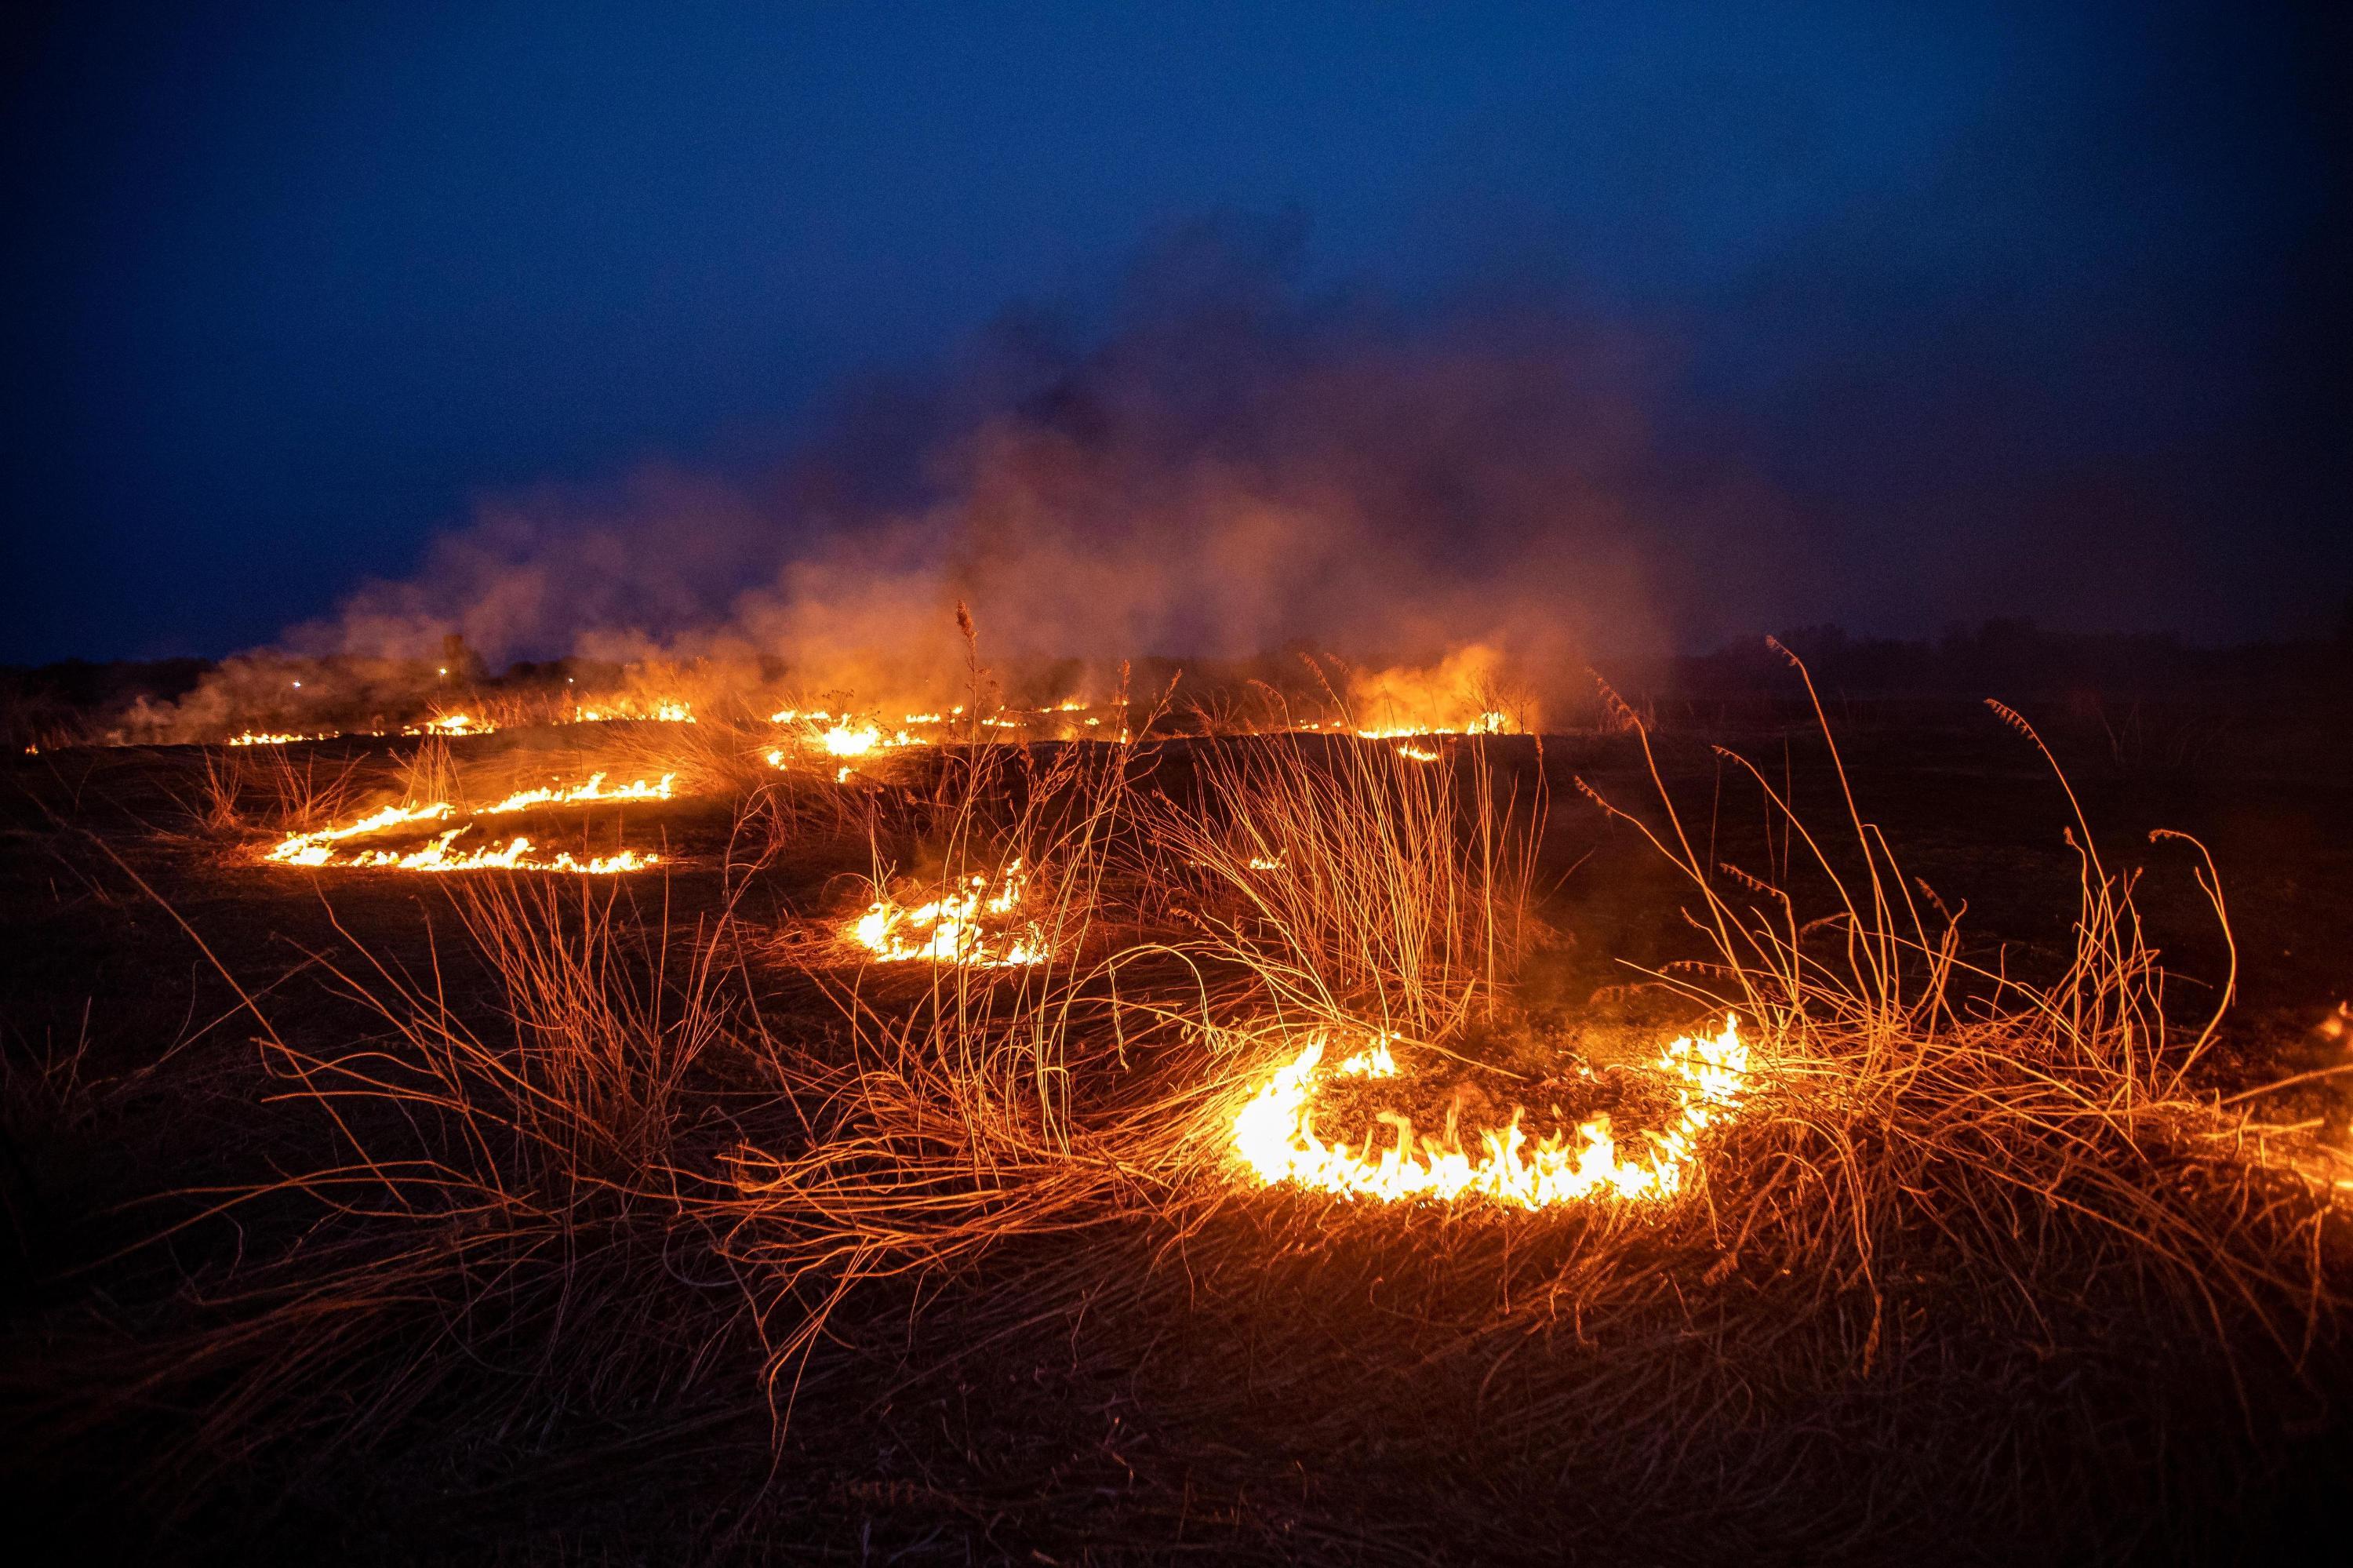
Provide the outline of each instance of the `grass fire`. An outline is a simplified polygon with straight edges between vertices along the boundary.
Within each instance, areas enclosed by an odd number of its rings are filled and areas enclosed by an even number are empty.
[[[0,28],[9,220],[0,683],[0,1489],[21,1559],[101,1563],[1465,1568],[1525,1564],[2326,1563],[2353,1453],[2353,517],[2344,156],[2353,8],[2314,6],[672,6],[90,4]]]
[[[575,785],[553,784],[513,791],[480,808],[463,809],[444,799],[423,803],[388,805],[339,824],[290,832],[263,853],[266,863],[303,868],[348,867],[436,872],[504,869],[604,874],[646,869],[659,863],[658,856],[625,848],[605,855],[575,857],[567,851],[534,852],[531,839],[516,834],[503,845],[484,842],[460,847],[457,841],[475,835],[477,819],[503,817],[535,810],[670,800],[677,774],[607,788],[601,771]],[[353,846],[349,841],[415,833],[421,828],[433,832],[429,842],[406,850]]]
[[[2333,1374],[2348,1181],[2342,1119],[2280,1111],[2340,1084],[2326,1062],[2271,1088],[2245,1062],[2242,925],[2203,844],[2160,830],[2126,865],[2037,724],[1996,705],[1970,744],[2043,768],[2000,776],[2063,859],[1898,863],[1897,824],[1943,817],[1849,769],[1835,725],[1789,660],[1810,748],[1776,719],[1770,758],[1658,723],[1604,686],[1578,725],[1527,723],[1484,701],[1492,663],[1393,725],[1313,671],[1330,709],[1159,692],[1012,701],[981,684],[926,706],[715,691],[592,721],[588,703],[322,736],[243,729],[203,748],[63,747],[20,764],[27,836],[90,888],[21,948],[191,952],[179,1037],[153,1068],[110,1067],[76,1034],[11,1084],[11,1135],[45,1171],[203,1050],[256,1118],[254,1159],[154,1185],[108,1180],[110,1253],[76,1265],[130,1291],[166,1255],[201,1271],[161,1291],[135,1331],[108,1315],[47,1319],[49,1353],[20,1375],[53,1454],[115,1452],[135,1429],[156,1507],[187,1507],[237,1467],[294,1467],[321,1444],[429,1466],[425,1432],[495,1444],[516,1419],[656,1408],[777,1469],[793,1517],[832,1518],[843,1425],[996,1369],[1058,1366],[978,1428],[1018,1435],[1103,1388],[1155,1446],[1112,1459],[1113,1516],[1201,1483],[1197,1439],[1252,1458],[1320,1446],[1351,1476],[1394,1475],[1398,1511],[1306,1495],[1406,1541],[1476,1525],[1449,1499],[1475,1475],[1567,1474],[1620,1494],[1662,1473],[1685,1502],[1799,1541],[1845,1505],[1784,1481],[1796,1432],[1830,1420],[1864,1452],[1915,1445],[1936,1463],[1880,1508],[1941,1520],[1951,1466],[2026,1489],[2018,1517],[2044,1529],[2062,1498],[2132,1496],[2129,1425],[2152,1386],[2208,1401],[2239,1486],[2274,1459],[2243,1435]],[[1043,1500],[1058,1484],[1017,1452],[985,1461],[910,1432],[932,1474]],[[1972,938],[1950,879],[1993,864],[2062,907],[1981,891],[2016,937]],[[94,1388],[135,1390],[171,1421],[67,1418]],[[2106,1366],[2052,1386],[2039,1369],[2082,1342]],[[1363,1423],[1396,1400],[1427,1402],[1379,1447]],[[2053,1435],[2019,1447],[2016,1400]]]

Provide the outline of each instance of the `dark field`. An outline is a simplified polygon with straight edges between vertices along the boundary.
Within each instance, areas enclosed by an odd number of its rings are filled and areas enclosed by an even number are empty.
[[[876,857],[932,873],[1055,791],[1048,750],[1003,758],[986,799],[957,792],[934,756],[873,785],[747,778],[694,798],[530,819],[546,843],[659,849],[663,867],[613,879],[301,870],[257,863],[294,799],[257,756],[233,794],[209,789],[205,748],[79,748],[14,761],[0,779],[8,1478],[18,1527],[99,1560],[1675,1562],[1725,1559],[2266,1560],[2337,1516],[2353,1446],[2342,1323],[2350,1036],[2329,1022],[2353,991],[2353,774],[2336,715],[2257,707],[2091,716],[2035,710],[2113,875],[2129,876],[2170,1030],[2132,1047],[2189,1064],[2163,1108],[2106,1101],[2032,1141],[1999,1125],[2000,1076],[1892,1087],[1833,1117],[1835,1029],[1796,1056],[1762,1033],[1757,1102],[1667,1211],[1388,1207],[1259,1186],[1221,1156],[1215,1112],[1268,1064],[1190,1027],[1262,1018],[1269,992],[1248,961],[1187,948],[1219,907],[1112,852],[1092,881],[1084,952],[1137,956],[1041,999],[1017,973],[946,980],[926,964],[860,968],[832,929],[864,906]],[[1535,934],[1492,988],[1461,979],[1451,1048],[1497,1069],[1632,1064],[1709,1012],[1644,971],[1710,955],[1691,883],[1576,785],[1662,823],[1637,736],[1600,731],[1457,743],[1466,796],[1549,804],[1533,874]],[[1958,920],[1959,953],[1980,969],[2054,985],[2075,957],[2082,878],[2068,797],[2033,745],[1975,704],[1831,705],[1860,814]],[[1656,715],[1659,763],[1701,864],[1732,863],[1824,915],[1837,893],[1715,741],[1745,753],[1851,877],[1863,862],[1811,713],[1748,703]],[[580,754],[569,731],[496,735],[449,747],[461,775],[655,771],[662,726],[622,726]],[[1216,793],[1204,751],[1291,743],[1184,741],[1134,757],[1116,834],[1149,841],[1150,803]],[[363,808],[393,798],[406,741],[290,747],[285,761]],[[2191,846],[2154,829],[2194,833],[2218,866],[2239,965],[2234,1002],[2192,1059],[2232,964]],[[1361,1017],[1388,981],[1330,975],[1337,1012]],[[480,1044],[476,1066],[432,1078],[417,1065],[459,1036]]]

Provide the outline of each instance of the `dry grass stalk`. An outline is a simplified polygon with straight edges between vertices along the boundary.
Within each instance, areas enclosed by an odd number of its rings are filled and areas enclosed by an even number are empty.
[[[2169,1027],[2163,1011],[2164,977],[2132,903],[2136,874],[2108,872],[2063,775],[2053,772],[2075,821],[2063,833],[2080,865],[2076,948],[2063,973],[2037,984],[1968,956],[1955,916],[1903,874],[1883,834],[1862,817],[1819,700],[1815,711],[1841,789],[1850,842],[1818,838],[1759,768],[1727,750],[1836,895],[1832,910],[1808,920],[1782,887],[1732,865],[1704,863],[1674,810],[1641,722],[1614,705],[1642,747],[1662,809],[1654,827],[1586,789],[1611,815],[1633,823],[1683,875],[1699,902],[1688,917],[1715,948],[1713,965],[1655,978],[1709,1008],[1734,1007],[1762,1026],[1778,1116],[1752,1119],[1733,1164],[1782,1173],[1751,1197],[1738,1234],[1749,1236],[1767,1216],[1814,1236],[1808,1266],[1862,1285],[1871,1304],[1870,1329],[1857,1352],[1865,1370],[1878,1352],[1883,1319],[1878,1255],[1894,1238],[1924,1227],[1957,1244],[1957,1262],[1988,1298],[2031,1303],[2051,1289],[2052,1229],[2088,1228],[2084,1245],[2214,1326],[2250,1320],[2281,1348],[2307,1346],[2333,1294],[2318,1272],[2316,1238],[2330,1212],[2277,1190],[2272,1174],[2229,1153],[2239,1116],[2188,1090],[2189,1073],[2212,1039],[2220,1011],[2194,1033]],[[2193,874],[2228,932],[2211,860],[2200,846]],[[1995,704],[2002,719],[2042,747],[2024,718]]]
[[[1156,801],[1147,826],[1158,872],[1197,906],[1200,958],[1246,969],[1276,1012],[1313,1020],[1364,1022],[1378,1032],[1438,1041],[1458,1033],[1479,1007],[1489,1009],[1535,932],[1529,907],[1543,815],[1541,763],[1525,808],[1515,785],[1502,797],[1485,745],[1449,746],[1433,763],[1409,759],[1388,744],[1280,736],[1252,744],[1204,744],[1189,752],[1198,776],[1199,805]]]

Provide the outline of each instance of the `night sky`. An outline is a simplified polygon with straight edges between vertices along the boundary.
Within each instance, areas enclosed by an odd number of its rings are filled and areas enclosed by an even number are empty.
[[[398,577],[485,498],[550,482],[598,484],[653,461],[723,476],[784,465],[849,387],[945,363],[1011,306],[1060,301],[1082,320],[1142,252],[1218,214],[1299,226],[1299,291],[1377,295],[1394,316],[1513,308],[1533,298],[1652,346],[1642,393],[1652,440],[1745,476],[1762,527],[1788,530],[1799,564],[1683,638],[1832,619],[1868,631],[1931,634],[1948,620],[2013,612],[2082,630],[2175,629],[2202,640],[2333,631],[2353,589],[2344,164],[2351,8],[1813,6],[609,6],[566,5],[70,6],[16,14],[0,50],[5,544],[0,662],[229,652],[329,609],[365,576]]]

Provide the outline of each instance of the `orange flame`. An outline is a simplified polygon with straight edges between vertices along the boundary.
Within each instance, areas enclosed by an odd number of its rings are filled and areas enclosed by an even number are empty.
[[[603,787],[604,772],[592,773],[585,783],[568,789],[554,787],[516,792],[476,813],[481,815],[505,814],[539,806],[565,805],[628,800],[671,800],[676,774],[665,774],[658,780],[640,779],[608,790]]]
[[[411,823],[448,818],[453,809],[448,801],[412,807],[390,806],[343,826],[291,834],[269,852],[266,858],[272,862],[305,866],[322,866],[330,863],[336,844],[348,838],[379,832]]]
[[[485,721],[474,718],[463,713],[432,716],[419,725],[404,726],[401,733],[405,736],[438,735],[447,737],[461,737],[493,733],[496,726]]]
[[[1024,925],[1014,930],[990,929],[1016,908],[1027,888],[1019,859],[1010,863],[994,883],[986,874],[972,874],[961,886],[911,910],[884,897],[846,926],[845,936],[883,962],[919,960],[977,967],[1018,967],[1041,963],[1046,956],[1041,937],[1034,926]]]
[[[640,870],[659,863],[659,857],[624,849],[612,855],[579,860],[566,851],[551,856],[532,854],[532,840],[519,835],[502,849],[484,848],[461,852],[452,850],[453,841],[469,830],[461,826],[443,833],[425,848],[405,854],[388,851],[366,851],[355,854],[344,864],[365,868],[387,868],[432,873],[497,869],[602,874]]]
[[[462,813],[448,800],[412,806],[387,806],[345,825],[290,834],[263,856],[267,862],[305,867],[361,867],[436,872],[483,869],[509,869],[601,874],[638,870],[659,863],[659,857],[628,850],[582,860],[565,851],[553,855],[533,854],[531,840],[518,836],[504,847],[458,851],[454,842],[467,831],[471,818],[509,814],[532,808],[672,799],[675,774],[607,789],[600,771],[578,785],[517,791],[491,805]],[[347,840],[421,823],[454,820],[458,822],[424,848],[404,853],[387,850],[357,851],[338,859],[338,846]]]
[[[886,732],[879,721],[849,714],[837,715],[827,710],[786,709],[770,715],[771,723],[796,728],[792,740],[804,752],[836,758],[863,758],[881,751],[935,744],[935,738],[903,726]],[[946,722],[940,714],[912,714],[904,716],[903,726],[928,728]],[[772,767],[786,768],[792,765],[794,751],[791,746],[768,750],[766,759]]]
[[[1722,1033],[1711,1039],[1680,1038],[1667,1047],[1655,1065],[1678,1082],[1678,1118],[1665,1133],[1653,1133],[1647,1158],[1621,1153],[1606,1115],[1541,1139],[1531,1139],[1521,1125],[1525,1111],[1517,1107],[1505,1128],[1480,1133],[1477,1153],[1461,1149],[1451,1124],[1441,1139],[1418,1139],[1409,1119],[1385,1112],[1377,1118],[1395,1129],[1397,1142],[1374,1156],[1369,1135],[1362,1150],[1319,1139],[1312,1126],[1317,1090],[1332,1076],[1393,1077],[1399,1072],[1386,1036],[1327,1072],[1321,1070],[1326,1043],[1320,1034],[1268,1078],[1235,1116],[1231,1133],[1238,1156],[1262,1181],[1385,1202],[1485,1197],[1513,1206],[1535,1209],[1607,1196],[1646,1201],[1664,1201],[1681,1190],[1695,1164],[1697,1139],[1706,1127],[1737,1110],[1748,1085],[1749,1051],[1729,1016]]]

